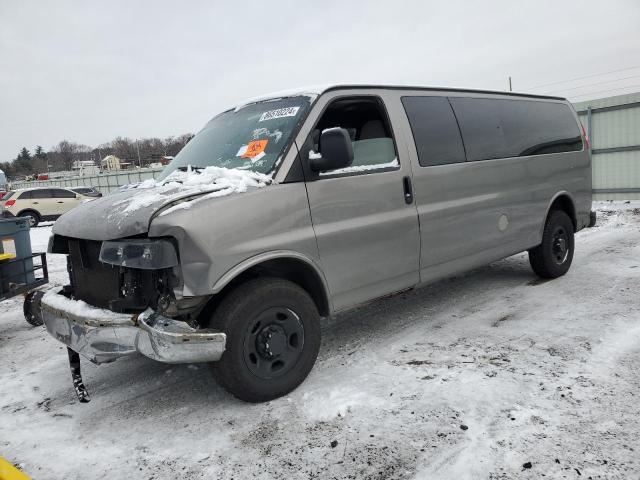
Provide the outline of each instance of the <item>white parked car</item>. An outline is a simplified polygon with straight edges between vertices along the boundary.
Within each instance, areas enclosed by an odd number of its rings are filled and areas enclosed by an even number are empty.
[[[42,221],[55,220],[63,214],[81,204],[85,200],[94,198],[79,194],[69,189],[57,187],[33,187],[35,188],[18,189],[8,192],[2,199],[2,217],[30,217],[30,226],[35,227]]]

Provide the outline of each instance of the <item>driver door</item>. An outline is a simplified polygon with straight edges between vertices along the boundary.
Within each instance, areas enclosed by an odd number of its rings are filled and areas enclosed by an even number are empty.
[[[349,132],[354,152],[352,167],[312,174],[306,164],[305,172],[310,210],[321,262],[330,288],[335,310],[340,310],[411,287],[419,282],[419,261],[420,239],[417,211],[413,199],[406,196],[411,187],[411,168],[406,154],[399,155],[394,133],[382,98],[374,95],[340,96],[336,94],[326,101],[323,111],[300,151],[303,163],[308,162],[309,153],[317,152],[317,141],[322,130],[333,127],[343,127]]]

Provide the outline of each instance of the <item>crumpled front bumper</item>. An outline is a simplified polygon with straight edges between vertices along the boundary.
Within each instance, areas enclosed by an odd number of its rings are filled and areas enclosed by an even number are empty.
[[[184,322],[162,316],[149,309],[139,314],[122,314],[90,306],[83,302],[72,300],[63,295],[59,291],[49,290],[41,299],[41,311],[45,326],[52,336],[67,346],[95,363],[106,363],[136,352],[158,361],[168,363],[191,363],[215,361],[219,360],[225,350],[226,340],[225,333],[202,329],[194,329]]]

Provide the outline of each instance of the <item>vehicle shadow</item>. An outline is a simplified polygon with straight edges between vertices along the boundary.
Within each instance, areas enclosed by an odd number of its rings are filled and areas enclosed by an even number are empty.
[[[444,313],[459,304],[460,299],[464,298],[466,308],[474,309],[491,300],[487,298],[487,292],[539,284],[538,279],[533,273],[525,256],[517,255],[468,272],[461,275],[442,280],[369,303],[344,313],[324,322],[322,359],[327,350],[340,350],[342,345],[358,345],[362,336],[383,338],[387,338],[417,324],[424,324],[425,328],[435,327],[433,316]],[[440,319],[447,316],[439,315]]]

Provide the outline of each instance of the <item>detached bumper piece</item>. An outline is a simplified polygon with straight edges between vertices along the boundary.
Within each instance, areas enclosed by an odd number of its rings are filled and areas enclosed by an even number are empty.
[[[81,403],[86,403],[90,402],[90,397],[85,386],[81,375],[80,362],[80,358],[79,354],[67,346],[67,351],[68,355],[73,384],[77,397]]]
[[[97,364],[111,362],[118,358],[138,352],[157,361],[168,363],[190,363],[218,361],[225,350],[226,340],[225,333],[202,329],[194,329],[184,322],[162,316],[149,309],[140,314],[123,314],[93,307],[84,302],[69,299],[58,291],[50,290],[42,297],[41,304],[42,318],[49,333],[69,348],[69,357],[74,387],[81,402],[88,402],[88,396],[80,375],[79,354]]]

